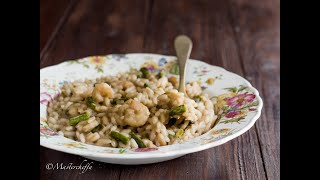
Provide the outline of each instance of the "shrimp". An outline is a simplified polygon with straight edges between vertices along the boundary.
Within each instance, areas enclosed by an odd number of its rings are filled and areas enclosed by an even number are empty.
[[[96,84],[93,90],[92,95],[93,99],[97,102],[101,102],[104,101],[104,97],[113,98],[114,94],[114,92],[110,85],[106,83],[98,83],[100,84]]]
[[[129,81],[125,81],[124,83],[123,81],[123,89],[125,90],[135,85],[133,83]]]
[[[171,105],[174,106],[178,106],[183,105],[184,99],[184,94],[177,91],[178,90],[174,90],[170,92],[167,92],[167,94],[170,100]]]
[[[150,114],[149,110],[146,106],[139,102],[134,100],[131,101],[127,103],[129,103],[129,107],[130,109],[126,111],[125,117],[124,119],[124,123],[130,126],[134,127],[138,127],[142,126],[146,123],[148,119]]]

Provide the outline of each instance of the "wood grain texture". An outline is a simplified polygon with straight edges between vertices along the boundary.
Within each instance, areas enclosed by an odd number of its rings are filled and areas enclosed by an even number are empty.
[[[106,1],[102,0],[91,1],[85,0],[80,0],[75,6],[73,11],[67,19],[60,31],[56,36],[51,45],[41,58],[40,67],[44,67],[50,65],[59,63],[65,60],[69,60],[92,55],[102,55],[116,52],[120,53],[141,52],[143,46],[143,42],[149,4],[149,0],[123,0],[119,1],[115,0]]]
[[[87,160],[94,163],[93,170],[80,175],[77,171],[51,171],[44,169],[47,163],[59,162],[80,164],[85,158],[40,147],[40,179],[233,179],[279,179],[279,144],[280,111],[279,104],[279,56],[280,52],[279,41],[279,0],[263,1],[251,0],[230,0],[226,1],[216,0],[177,0],[173,1],[157,0],[97,0],[93,1],[83,0],[77,0],[59,28],[58,33],[54,34],[49,46],[44,50],[40,60],[40,68],[56,64],[63,61],[93,55],[100,55],[114,53],[144,52],[174,55],[173,39],[180,34],[187,34],[193,41],[193,50],[190,58],[199,59],[214,65],[221,66],[228,70],[245,77],[260,91],[264,102],[264,107],[261,118],[257,121],[256,125],[243,135],[220,146],[203,151],[187,155],[170,161],[154,164],[134,166],[113,165]]]
[[[59,21],[62,17],[65,11],[69,4],[70,4],[71,0],[54,0],[56,1],[48,0],[41,0],[40,3],[40,51],[42,50],[48,40],[49,40],[50,36],[53,32]]]
[[[263,156],[263,160],[265,165],[266,173],[268,179],[280,179],[279,168],[280,170],[280,83],[280,5],[280,1],[276,0],[265,1],[251,0],[232,0],[230,6],[232,17],[232,21],[236,31],[237,40],[239,44],[240,54],[245,72],[245,77],[259,90],[264,101],[264,106],[261,117],[257,122],[255,126],[258,133],[259,145]]]

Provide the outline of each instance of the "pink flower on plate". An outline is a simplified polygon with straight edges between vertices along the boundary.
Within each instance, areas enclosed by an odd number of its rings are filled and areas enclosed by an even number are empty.
[[[48,105],[48,104],[52,99],[51,95],[49,93],[45,92],[41,93],[40,94],[40,103],[46,106]]]
[[[159,68],[158,64],[156,62],[150,61],[152,62],[146,62],[141,66],[147,68],[148,70],[153,71],[160,69]]]
[[[253,102],[253,100],[254,100],[256,96],[253,94],[240,94],[234,97],[230,98],[227,99],[227,104],[230,106],[242,106],[251,102]]]
[[[54,136],[59,134],[50,129],[44,127],[40,127],[40,133],[44,134],[45,135]]]
[[[154,151],[158,150],[158,148],[138,148],[133,151],[138,152],[145,152]]]
[[[227,118],[232,118],[236,116],[240,115],[240,111],[230,111],[232,112],[228,112],[225,116]]]

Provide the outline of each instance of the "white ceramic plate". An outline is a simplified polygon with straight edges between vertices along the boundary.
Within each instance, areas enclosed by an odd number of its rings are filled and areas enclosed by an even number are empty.
[[[216,126],[206,133],[187,142],[155,148],[147,148],[130,150],[119,148],[112,148],[95,146],[86,144],[69,139],[62,136],[50,129],[47,124],[47,115],[46,111],[48,102],[52,100],[56,95],[60,93],[59,88],[63,83],[86,78],[91,79],[107,75],[112,75],[129,70],[132,67],[138,69],[145,66],[154,71],[162,69],[170,73],[175,74],[177,69],[176,58],[172,56],[168,56],[152,54],[130,54],[120,55],[114,54],[112,55],[87,57],[79,60],[69,61],[53,66],[41,69],[40,76],[40,145],[55,150],[78,155],[94,160],[110,163],[119,164],[146,164],[164,161],[176,158],[194,152],[200,151],[220,145],[228,141],[241,135],[254,125],[255,121],[259,118],[263,104],[258,92],[248,81],[243,78],[220,67],[210,65],[201,61],[193,60],[189,61],[186,80],[191,81],[197,80],[201,81],[204,91],[213,97],[216,96],[223,100],[219,104],[224,108],[224,113]],[[214,78],[215,82],[211,85],[206,82],[208,78]],[[228,94],[226,96],[221,94]]]

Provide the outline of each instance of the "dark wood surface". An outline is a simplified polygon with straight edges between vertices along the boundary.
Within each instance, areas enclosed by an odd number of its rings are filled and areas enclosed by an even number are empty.
[[[41,0],[40,5],[40,68],[60,63],[66,60],[79,58],[90,55],[100,55],[114,53],[127,53],[138,52],[174,55],[173,40],[176,35],[187,34],[193,41],[194,47],[190,58],[202,60],[211,64],[221,66],[246,78],[259,90],[264,101],[264,106],[261,117],[249,131],[237,138],[217,147],[184,156],[170,161],[148,165],[130,166],[107,164],[94,161],[93,169],[81,175],[78,171],[59,170],[51,171],[45,169],[46,163],[80,164],[85,158],[40,147],[40,179],[233,179],[280,179],[280,90],[279,86],[280,82],[280,4],[279,0],[125,0],[74,0],[58,1]]]
[[[67,8],[71,0],[57,0],[53,3],[52,1],[46,0],[41,0],[40,2],[41,7],[40,10],[40,51],[43,49],[46,43],[50,38],[51,36],[53,39],[56,32],[54,31],[61,25],[63,20],[62,16],[67,16]]]

